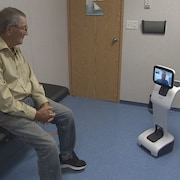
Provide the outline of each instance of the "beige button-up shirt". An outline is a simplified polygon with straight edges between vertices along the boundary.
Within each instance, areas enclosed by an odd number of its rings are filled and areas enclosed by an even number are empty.
[[[36,101],[39,106],[40,107],[43,103],[48,102],[47,98],[45,96],[44,90],[42,86],[43,85],[40,85],[33,72],[33,71],[27,62],[26,62],[24,57],[19,47],[15,47],[14,52],[14,54],[0,36],[0,111],[6,113],[16,116],[24,117],[28,118],[32,120],[35,118],[36,110],[36,109],[22,102],[21,100],[30,95],[31,95],[34,100]]]

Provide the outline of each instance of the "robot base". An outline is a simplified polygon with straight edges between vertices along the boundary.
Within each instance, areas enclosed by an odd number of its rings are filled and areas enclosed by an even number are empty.
[[[141,134],[138,137],[138,142],[137,142],[139,146],[140,146],[144,149],[151,153],[152,156],[157,157],[163,155],[172,151],[174,143],[174,138],[171,134],[167,133],[160,138],[160,139],[155,142],[151,142],[147,137],[153,133],[154,133],[154,128],[152,128],[145,131]]]

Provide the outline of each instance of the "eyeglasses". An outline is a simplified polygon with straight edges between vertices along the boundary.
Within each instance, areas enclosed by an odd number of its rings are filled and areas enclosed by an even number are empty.
[[[24,25],[26,26],[22,26],[12,25],[14,27],[22,30],[26,32],[28,31],[28,26]]]

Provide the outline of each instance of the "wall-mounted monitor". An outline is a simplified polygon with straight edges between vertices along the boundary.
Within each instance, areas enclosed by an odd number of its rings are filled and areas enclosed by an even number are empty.
[[[163,87],[169,88],[169,89],[173,87],[174,82],[174,78],[175,72],[173,69],[165,67],[166,66],[157,65],[155,67],[154,65],[153,75],[153,79],[154,83],[158,84]]]

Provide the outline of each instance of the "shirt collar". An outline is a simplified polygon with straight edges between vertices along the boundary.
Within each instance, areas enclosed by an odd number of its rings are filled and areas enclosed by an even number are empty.
[[[9,49],[9,48],[3,39],[0,37],[0,51],[4,49]]]
[[[9,49],[10,51],[10,49],[7,45],[5,41],[0,37],[0,51],[4,49]],[[18,46],[15,46],[14,49],[14,51],[17,51],[18,50]]]

